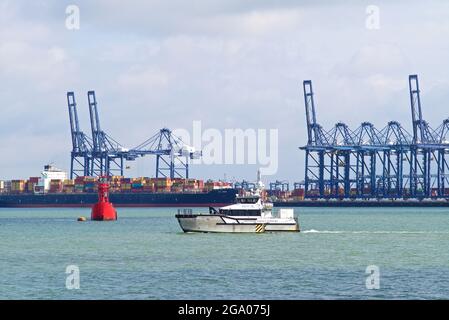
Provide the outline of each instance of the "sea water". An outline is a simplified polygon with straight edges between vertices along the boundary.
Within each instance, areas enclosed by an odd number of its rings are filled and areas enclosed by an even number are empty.
[[[76,222],[78,216],[90,216],[89,209],[0,209],[0,299],[449,299],[449,208],[295,208],[295,214],[299,217],[302,233],[228,234],[183,234],[175,218],[176,208],[128,209],[118,208],[119,221],[113,222]],[[75,285],[74,277],[79,280],[79,290]],[[205,209],[193,209],[199,213]]]

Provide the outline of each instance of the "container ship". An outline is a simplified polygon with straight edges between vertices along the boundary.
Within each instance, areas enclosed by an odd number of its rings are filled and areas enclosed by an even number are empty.
[[[286,200],[274,201],[273,203],[275,207],[449,207],[449,201],[445,199],[425,199],[421,200],[415,199],[374,199],[367,200],[359,199],[318,199],[316,200],[309,199],[305,200]]]
[[[433,196],[430,198],[406,198],[402,199],[396,198],[370,198],[362,199],[354,197],[344,198],[345,197],[337,198],[305,198],[305,194],[304,189],[298,188],[291,191],[285,190],[268,190],[267,195],[276,207],[449,207],[449,199],[445,198],[440,198]],[[351,195],[355,196],[355,191],[352,191]],[[449,194],[449,190],[445,193]]]
[[[229,205],[234,203],[238,190],[234,189],[230,183],[219,181],[206,181],[194,179],[149,178],[145,177],[135,178],[127,178],[113,175],[110,179],[110,200],[117,207],[214,207]],[[0,207],[30,208],[37,207],[89,207],[98,201],[97,190],[98,177],[77,177],[73,179],[67,179],[67,173],[48,164],[44,169],[40,177],[31,177],[25,180],[0,181]]]
[[[220,207],[235,204],[236,195],[241,194],[244,189],[254,187],[254,185],[237,184],[233,185],[229,182],[191,179],[149,178],[145,177],[135,178],[127,178],[120,176],[111,176],[110,181],[110,200],[116,207]],[[47,207],[90,207],[98,201],[97,190],[98,177],[77,177],[73,179],[67,179],[67,173],[47,164],[39,177],[31,177],[25,180],[0,181],[0,207],[20,208]],[[357,199],[353,198],[331,199],[305,198],[304,188],[296,188],[292,190],[267,190],[263,193],[275,207],[449,207],[449,200],[433,198],[429,199]]]

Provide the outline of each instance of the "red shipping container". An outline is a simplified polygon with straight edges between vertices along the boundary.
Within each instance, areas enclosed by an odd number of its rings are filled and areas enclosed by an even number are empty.
[[[304,196],[304,189],[296,189],[292,191],[292,196],[296,196],[300,197]]]

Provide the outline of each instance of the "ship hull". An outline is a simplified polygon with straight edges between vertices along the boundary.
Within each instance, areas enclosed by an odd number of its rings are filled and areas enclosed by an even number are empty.
[[[404,201],[365,201],[361,200],[357,201],[315,201],[306,200],[302,201],[273,202],[275,207],[449,207],[449,201],[445,200],[421,201],[406,200]]]
[[[254,218],[241,218],[231,217],[224,215],[184,215],[178,214],[176,217],[182,230],[186,233],[190,232],[203,233],[253,233],[276,232],[299,232],[299,225],[297,221],[291,222],[281,222],[275,220],[271,221]]]
[[[211,206],[218,207],[234,203],[237,192],[235,189],[221,189],[203,193],[110,193],[110,202],[116,207],[209,207]],[[43,195],[31,194],[16,194],[0,195],[0,207],[19,208],[69,208],[92,207],[98,200],[97,194],[91,193],[73,194],[47,194]]]

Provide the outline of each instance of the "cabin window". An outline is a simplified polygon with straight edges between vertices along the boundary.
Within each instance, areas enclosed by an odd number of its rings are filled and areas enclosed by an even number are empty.
[[[220,209],[220,214],[234,216],[260,216],[261,214],[261,210],[230,210]]]
[[[238,199],[239,204],[240,203],[253,204],[258,202],[259,198],[255,197],[256,198],[242,198]]]

